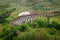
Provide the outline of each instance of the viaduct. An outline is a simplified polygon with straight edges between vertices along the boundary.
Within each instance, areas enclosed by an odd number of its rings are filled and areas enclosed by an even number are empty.
[[[60,15],[60,13],[48,13],[44,14],[33,14],[21,16],[10,21],[10,25],[20,25],[26,23],[31,22],[36,19],[42,17],[46,17],[50,16],[50,17],[58,15]]]

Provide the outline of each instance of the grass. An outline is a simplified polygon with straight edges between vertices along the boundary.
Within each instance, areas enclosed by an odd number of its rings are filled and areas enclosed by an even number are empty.
[[[60,24],[60,18],[58,17],[52,17],[51,16],[50,21],[54,21]]]
[[[59,25],[60,23],[60,16],[58,17],[50,17],[50,22],[54,21],[58,23]],[[38,19],[45,21],[47,21],[47,17],[41,17]]]

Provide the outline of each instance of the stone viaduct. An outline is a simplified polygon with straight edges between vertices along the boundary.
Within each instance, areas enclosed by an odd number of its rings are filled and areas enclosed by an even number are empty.
[[[33,14],[21,16],[10,21],[10,25],[22,25],[20,24],[31,22],[36,19],[42,17],[46,17],[50,16],[51,17],[56,15],[60,15],[60,13],[48,13],[44,14]]]

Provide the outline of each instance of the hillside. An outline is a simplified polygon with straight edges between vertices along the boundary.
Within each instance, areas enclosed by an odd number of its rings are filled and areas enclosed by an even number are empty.
[[[34,17],[32,16],[32,18],[31,18],[31,16],[30,17],[28,17],[28,19],[27,19],[27,16],[24,16],[24,17],[23,16],[19,17],[19,19],[20,21],[17,21],[18,19],[17,17],[18,17],[18,14],[22,12],[28,11],[28,12],[31,12],[31,14],[40,14],[41,13],[41,14],[44,13],[45,14],[45,13],[52,13],[53,12],[53,13],[60,13],[60,0],[0,0],[0,40],[60,40],[60,15],[57,15],[55,14],[51,16],[49,16],[47,14],[44,16],[44,15],[41,15],[38,18],[37,15],[36,16],[34,15]],[[16,18],[16,20],[15,21],[13,20],[12,22],[11,20]],[[13,25],[13,22],[14,22],[14,24],[16,24],[16,25]],[[30,20],[31,19],[33,18],[34,20]],[[28,21],[30,20],[31,22],[27,22]],[[23,17],[23,19],[22,20],[20,20]],[[38,19],[34,19],[34,17]],[[24,21],[28,23],[24,23]],[[22,22],[20,26],[20,22]],[[11,23],[12,25],[8,24]],[[25,19],[27,19],[26,21]],[[19,22],[19,25],[18,25]],[[24,18],[26,18],[24,19]],[[49,14],[50,15],[50,14]],[[29,20],[28,19],[29,19]],[[17,24],[16,23],[17,23]],[[23,24],[22,23],[23,23]]]
[[[15,8],[16,10],[10,13],[12,14],[6,19],[9,20],[13,19],[19,16],[18,15],[18,14],[23,11],[30,11],[32,13],[44,13],[53,11],[57,11],[60,10],[60,0],[0,0],[0,14],[1,14],[9,10],[9,11]]]

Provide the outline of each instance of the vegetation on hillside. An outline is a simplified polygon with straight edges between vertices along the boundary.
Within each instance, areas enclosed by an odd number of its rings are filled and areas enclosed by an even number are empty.
[[[50,13],[54,11],[60,11],[60,0],[0,0],[0,40],[60,40],[60,16],[50,17],[50,20],[49,17],[47,22],[46,18],[47,20],[47,17],[42,17],[38,19],[33,21],[33,22],[20,25],[16,25],[10,26],[9,24],[10,20],[11,20],[18,17],[18,14],[23,11],[28,11],[32,13],[48,13],[46,12]]]
[[[43,21],[39,20],[40,21],[35,20],[37,21],[33,21],[32,23],[19,25],[10,26],[7,24],[6,24],[2,27],[0,26],[1,27],[0,30],[1,30],[0,33],[0,39],[3,40],[10,40],[8,39],[13,40],[38,40],[36,39],[41,40],[56,40],[54,39],[59,40],[60,40],[60,31],[59,33],[60,29],[60,24],[59,24],[55,22],[51,22],[49,25],[47,21]]]

